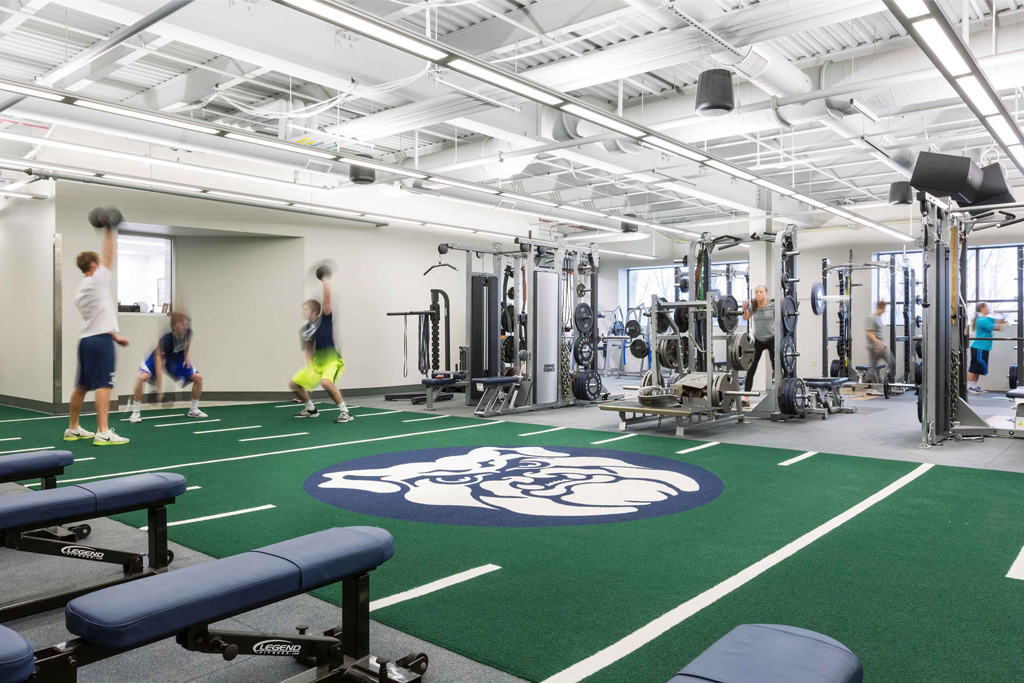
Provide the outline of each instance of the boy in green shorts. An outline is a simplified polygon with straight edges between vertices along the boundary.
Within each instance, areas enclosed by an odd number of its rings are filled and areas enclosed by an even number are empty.
[[[345,364],[335,345],[333,334],[333,324],[329,275],[325,273],[320,279],[323,290],[323,305],[312,298],[303,304],[303,314],[307,322],[301,331],[306,357],[306,366],[295,374],[288,386],[306,406],[293,417],[300,418],[318,417],[319,413],[308,393],[321,386],[341,409],[335,423],[353,421],[336,382],[344,372]]]

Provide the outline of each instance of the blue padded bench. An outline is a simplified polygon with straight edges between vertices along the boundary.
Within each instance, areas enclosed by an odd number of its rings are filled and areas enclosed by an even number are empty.
[[[713,644],[671,679],[670,683],[863,683],[863,672],[861,662],[849,649],[834,639],[812,631],[791,626],[760,624],[739,625]]]
[[[503,413],[514,405],[517,390],[523,379],[520,375],[490,377],[472,378],[472,384],[483,386],[483,393],[480,398],[474,413],[477,417],[489,417]]]
[[[84,483],[30,493],[0,496],[0,545],[9,549],[119,565],[124,573],[116,579],[76,587],[54,594],[41,595],[0,605],[0,622],[60,607],[76,597],[100,588],[158,573],[166,569],[173,557],[167,546],[166,505],[172,504],[188,487],[184,476],[172,473],[148,473]],[[67,529],[72,538],[54,533],[53,526],[143,509],[148,511],[148,567],[145,561],[147,555],[82,545],[76,542],[91,532],[88,525],[71,526]]]
[[[0,483],[6,483],[39,478],[42,490],[55,488],[57,476],[63,475],[65,468],[73,463],[74,457],[70,451],[62,450],[52,450],[50,451],[35,451],[8,455],[0,457]]]
[[[394,555],[393,537],[387,531],[374,527],[333,528],[221,559],[94,592],[71,601],[65,609],[66,627],[77,639],[34,653],[39,680],[75,681],[67,675],[78,667],[174,636],[179,644],[191,651],[220,654],[227,661],[239,655],[293,656],[300,661],[316,659],[315,679],[303,676],[303,680],[381,681],[379,660],[369,655],[369,573]],[[210,624],[341,581],[342,585],[342,625],[319,634],[273,634],[209,629]],[[427,666],[427,656],[416,653],[387,664],[390,681],[419,682]],[[16,639],[0,642],[0,647],[10,648],[12,657],[24,657]],[[0,675],[0,683],[10,682]]]
[[[1010,390],[1006,393],[1006,397],[1010,399],[1019,400],[1024,400],[1024,386],[1020,386]]]
[[[17,633],[0,625],[0,683],[19,683],[26,680],[33,674],[35,666],[34,654],[31,646],[24,638]]]
[[[435,401],[448,400],[453,396],[448,390],[461,386],[465,386],[467,373],[460,373],[434,373],[445,375],[441,377],[433,376],[421,380],[421,384],[425,387],[425,394],[421,399],[415,396],[412,400],[413,404],[426,403],[426,410],[433,410]]]

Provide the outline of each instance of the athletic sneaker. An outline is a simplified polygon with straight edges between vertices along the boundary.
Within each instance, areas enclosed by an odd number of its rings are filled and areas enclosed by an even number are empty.
[[[96,446],[121,445],[128,444],[130,440],[115,434],[113,430],[109,430],[106,432],[96,434],[93,441],[93,445]]]
[[[870,388],[865,391],[866,395],[877,396],[883,395],[883,392],[877,389],[873,388]]]
[[[140,412],[133,412],[130,416],[128,420],[131,423],[140,423],[143,421]]]
[[[335,423],[344,423],[353,421],[354,417],[350,414],[348,410],[343,410],[339,412],[339,416],[335,419]]]
[[[189,413],[188,411],[187,417],[192,418],[206,418],[209,416],[197,408],[193,409],[190,408]]]
[[[308,408],[304,407],[302,411],[294,414],[293,417],[298,418],[313,418],[318,417],[320,413],[317,409],[309,410]]]
[[[73,441],[83,439],[93,438],[95,434],[86,430],[80,426],[74,429],[67,429],[64,434],[64,441]]]

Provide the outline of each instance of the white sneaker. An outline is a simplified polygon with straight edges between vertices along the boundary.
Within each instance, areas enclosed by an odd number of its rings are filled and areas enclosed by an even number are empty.
[[[83,439],[93,438],[95,434],[86,430],[80,426],[74,429],[67,429],[64,434],[64,441],[73,441]]]
[[[133,412],[129,418],[129,423],[140,423],[143,421],[140,412]]]
[[[209,416],[197,408],[191,409],[188,412],[187,417],[192,418],[206,418]]]
[[[354,420],[354,417],[350,414],[348,410],[343,410],[339,412],[339,416],[335,419],[334,423],[346,423]]]
[[[93,446],[123,445],[128,444],[130,440],[115,434],[113,430],[107,430],[109,431],[96,434],[93,441]]]

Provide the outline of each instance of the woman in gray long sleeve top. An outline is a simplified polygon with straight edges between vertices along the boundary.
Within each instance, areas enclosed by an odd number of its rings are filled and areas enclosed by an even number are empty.
[[[754,300],[743,301],[743,319],[751,322],[751,335],[754,340],[754,357],[745,377],[745,391],[750,391],[762,352],[767,350],[774,374],[775,367],[775,300],[769,300],[765,285],[758,285],[754,290]]]

